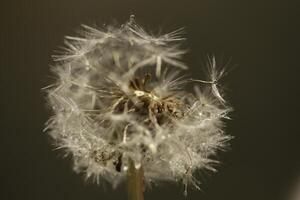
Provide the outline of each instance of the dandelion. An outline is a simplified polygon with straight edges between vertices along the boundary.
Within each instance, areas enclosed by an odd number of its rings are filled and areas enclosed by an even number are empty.
[[[185,51],[180,48],[180,42],[184,39],[181,35],[182,29],[157,37],[149,34],[136,24],[132,16],[129,21],[120,27],[111,26],[101,29],[84,26],[79,37],[66,37],[66,47],[63,54],[55,57],[56,64],[52,69],[57,76],[56,82],[47,88],[47,99],[52,109],[54,114],[47,123],[46,129],[58,149],[63,149],[66,154],[72,155],[74,170],[79,173],[84,173],[85,177],[99,183],[105,180],[116,186],[127,178],[129,187],[129,194],[131,199],[143,199],[144,186],[162,181],[182,181],[187,189],[188,183],[198,188],[200,183],[194,176],[195,171],[201,169],[214,170],[213,164],[217,162],[213,158],[217,151],[224,148],[230,137],[223,133],[223,120],[230,110],[218,89],[218,81],[223,73],[216,72],[216,62],[214,58],[210,58],[211,80],[204,81],[187,79],[181,75],[188,67],[180,60]]]

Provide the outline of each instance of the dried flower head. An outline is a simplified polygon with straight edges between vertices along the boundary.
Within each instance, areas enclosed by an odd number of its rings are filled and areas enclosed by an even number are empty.
[[[81,33],[82,37],[66,37],[66,50],[63,55],[55,57],[57,65],[52,68],[58,78],[56,82],[47,88],[48,100],[55,113],[48,122],[46,128],[53,139],[57,148],[63,148],[67,154],[71,154],[73,158],[75,171],[85,173],[87,179],[91,177],[98,182],[105,179],[116,185],[125,177],[130,161],[134,162],[136,168],[143,167],[145,182],[149,183],[162,180],[183,181],[186,186],[189,182],[198,187],[198,181],[193,178],[193,172],[198,169],[213,169],[211,164],[217,162],[211,159],[215,152],[224,146],[230,137],[224,135],[222,119],[226,117],[229,110],[217,87],[218,80],[223,73],[217,73],[215,59],[211,57],[209,64],[211,71],[211,80],[205,81],[186,79],[179,74],[188,67],[179,60],[185,52],[178,43],[183,39],[180,34],[181,30],[173,32],[157,37],[148,34],[130,18],[129,22],[119,28],[110,26],[102,30],[86,26]],[[195,88],[191,91],[185,87]]]

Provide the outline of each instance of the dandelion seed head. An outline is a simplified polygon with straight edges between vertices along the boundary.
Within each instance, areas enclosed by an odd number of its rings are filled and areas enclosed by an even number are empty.
[[[54,113],[46,125],[46,130],[53,139],[57,148],[62,149],[68,154],[72,155],[74,170],[85,175],[98,183],[105,179],[117,186],[126,176],[130,160],[134,161],[136,168],[143,167],[145,182],[166,181],[181,181],[185,184],[190,183],[197,187],[199,183],[193,176],[196,170],[206,169],[213,170],[212,165],[215,161],[211,158],[220,149],[225,147],[230,137],[224,134],[223,127],[223,120],[230,110],[218,89],[218,80],[222,74],[216,73],[216,63],[213,57],[211,61],[211,79],[208,84],[195,81],[191,82],[180,74],[188,67],[180,60],[185,52],[178,43],[184,39],[181,35],[182,29],[160,36],[150,35],[131,18],[128,22],[120,27],[109,26],[102,29],[82,25],[81,35],[75,37],[67,36],[64,53],[54,57],[57,64],[51,68],[57,76],[56,82],[47,88],[47,99]],[[188,87],[195,87],[192,92]]]

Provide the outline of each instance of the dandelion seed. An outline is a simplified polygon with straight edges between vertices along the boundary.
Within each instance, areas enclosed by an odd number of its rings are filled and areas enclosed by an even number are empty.
[[[227,117],[229,109],[218,89],[217,84],[223,73],[215,73],[216,62],[214,58],[209,61],[212,68],[211,80],[207,81],[194,80],[198,82],[207,83],[196,87],[194,92],[186,90],[191,82],[180,75],[186,66],[180,59],[184,52],[177,43],[185,39],[179,34],[182,30],[176,31],[157,37],[150,35],[134,22],[133,16],[122,28],[108,27],[102,30],[84,25],[80,36],[72,37],[66,37],[66,53],[55,57],[58,64],[52,68],[58,78],[56,82],[45,88],[48,101],[53,110],[54,114],[46,125],[46,129],[54,140],[57,148],[63,148],[67,154],[71,154],[73,158],[74,171],[85,173],[87,178],[92,178],[98,183],[105,179],[114,185],[118,185],[127,175],[132,162],[136,169],[143,171],[145,184],[157,181],[176,181],[180,180],[186,185],[191,184],[198,188],[198,183],[192,175],[196,170],[207,169],[213,170],[211,159],[218,149],[222,149],[231,137],[224,134],[222,120]],[[212,88],[211,92],[207,92],[206,87]]]

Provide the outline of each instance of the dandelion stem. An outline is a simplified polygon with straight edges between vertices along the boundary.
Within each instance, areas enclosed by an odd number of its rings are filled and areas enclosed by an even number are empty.
[[[144,194],[143,196],[144,190],[144,180],[143,169],[144,168],[140,167],[137,169],[133,160],[130,160],[129,163],[128,175],[127,179],[128,189],[128,200],[144,200]]]

